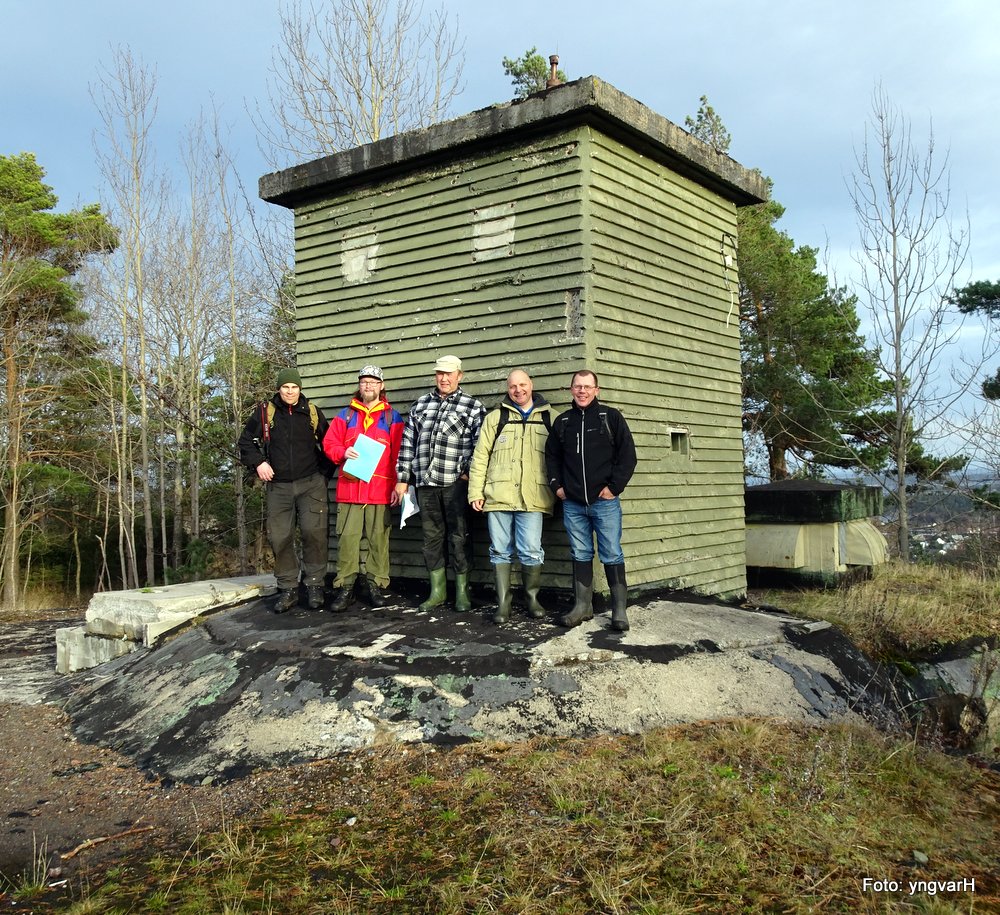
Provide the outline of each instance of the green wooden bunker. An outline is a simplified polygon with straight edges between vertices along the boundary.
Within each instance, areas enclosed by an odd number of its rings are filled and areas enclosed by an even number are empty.
[[[670,587],[729,597],[746,591],[743,458],[737,273],[737,208],[764,200],[765,180],[603,81],[590,76],[510,104],[493,106],[423,130],[402,134],[261,177],[260,197],[294,211],[297,358],[306,393],[330,413],[348,403],[361,365],[374,361],[384,368],[389,398],[400,411],[433,386],[433,362],[440,353],[456,353],[465,363],[463,388],[491,406],[504,394],[507,372],[521,366],[534,377],[535,388],[561,409],[569,405],[569,378],[575,369],[590,367],[599,374],[602,400],[624,411],[636,438],[640,465],[624,498],[626,563],[632,588]],[[558,515],[545,526],[546,584],[569,588],[571,579],[567,541]],[[418,526],[393,534],[393,576],[424,578]],[[478,525],[475,580],[491,582],[485,525]]]

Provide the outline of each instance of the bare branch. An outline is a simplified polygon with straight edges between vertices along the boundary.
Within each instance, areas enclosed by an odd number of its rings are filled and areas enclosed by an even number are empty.
[[[289,0],[280,10],[281,24],[279,42],[273,53],[268,88],[269,113],[253,113],[264,154],[276,169],[296,161],[313,159],[411,129],[426,126],[443,118],[460,89],[465,49],[443,8],[425,17],[421,3],[411,0],[332,0],[304,3],[300,0]]]

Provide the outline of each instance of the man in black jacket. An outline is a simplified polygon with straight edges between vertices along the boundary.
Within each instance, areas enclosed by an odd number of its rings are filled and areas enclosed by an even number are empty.
[[[596,374],[587,368],[574,373],[571,384],[573,406],[558,417],[552,427],[546,446],[546,463],[549,485],[563,504],[564,524],[569,537],[573,566],[575,603],[571,611],[559,619],[562,625],[572,627],[592,618],[594,535],[597,539],[599,558],[604,565],[612,601],[612,628],[619,631],[629,630],[624,557],[621,547],[622,515],[619,497],[631,479],[637,461],[634,443],[627,422],[618,410],[601,404],[598,400],[600,390]]]
[[[246,423],[238,443],[241,462],[255,471],[257,477],[267,485],[267,520],[269,540],[275,557],[275,575],[280,592],[273,612],[282,614],[297,604],[300,573],[300,562],[295,550],[295,530],[298,525],[302,548],[301,575],[306,586],[308,606],[313,610],[321,610],[324,602],[324,580],[327,564],[328,538],[328,506],[327,481],[320,468],[321,454],[317,447],[327,431],[328,423],[322,412],[301,393],[301,377],[296,369],[286,368],[278,373],[276,394],[269,403],[259,405]]]

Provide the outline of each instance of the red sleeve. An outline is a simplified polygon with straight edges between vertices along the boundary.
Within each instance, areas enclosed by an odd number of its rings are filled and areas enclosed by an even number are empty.
[[[346,446],[345,440],[347,424],[339,413],[331,422],[323,441],[323,449],[328,458],[338,465],[343,463]]]

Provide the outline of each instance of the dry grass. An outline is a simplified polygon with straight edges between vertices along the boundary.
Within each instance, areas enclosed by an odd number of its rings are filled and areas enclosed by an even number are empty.
[[[442,751],[395,747],[303,767],[298,794],[275,796],[272,807],[256,819],[229,823],[189,844],[88,877],[59,897],[31,899],[31,911],[102,915],[160,911],[178,915],[317,915],[331,913],[616,913],[923,913],[927,915],[1000,912],[1000,775],[913,743],[842,725],[818,728],[754,720],[705,723],[633,736],[568,740],[542,739],[514,745],[482,744]],[[835,622],[875,655],[903,656],[969,637],[999,635],[997,576],[940,567],[891,565],[871,579],[839,590],[758,594],[758,600]],[[910,892],[910,880],[974,881],[975,890]],[[879,892],[867,881],[895,881],[899,888]]]
[[[642,736],[538,741],[514,745],[480,745],[443,751],[392,749],[363,756],[361,770],[329,762],[310,765],[302,796],[284,813],[230,825],[171,856],[132,862],[78,896],[66,912],[275,913],[535,913],[1000,912],[1000,866],[994,853],[1000,842],[1000,777],[952,758],[851,727],[812,729],[754,720],[722,722],[655,731]],[[975,892],[909,895],[910,879],[975,880]],[[864,879],[900,880],[901,892],[874,893]],[[928,855],[927,865],[917,864],[914,851]]]
[[[844,629],[860,647],[876,657],[905,657],[925,654],[937,646],[973,638],[1000,638],[1000,570],[993,568],[969,568],[940,564],[907,564],[892,562],[876,568],[871,578],[833,589],[807,589],[758,592],[754,597],[758,602],[772,604],[812,618],[827,619]]]

